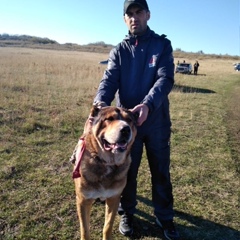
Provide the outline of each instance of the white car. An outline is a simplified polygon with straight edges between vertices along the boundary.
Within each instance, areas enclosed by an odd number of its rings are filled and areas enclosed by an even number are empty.
[[[179,63],[176,68],[175,72],[177,73],[190,74],[192,73],[192,64],[188,63]]]

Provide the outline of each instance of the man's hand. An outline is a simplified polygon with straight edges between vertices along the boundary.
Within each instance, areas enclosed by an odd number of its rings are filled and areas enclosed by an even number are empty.
[[[149,112],[149,109],[147,105],[143,104],[140,104],[136,106],[132,109],[131,108],[131,112],[136,113],[140,114],[139,115],[137,122],[137,125],[140,126],[142,125],[145,120],[146,120]]]
[[[100,109],[103,107],[106,107],[108,105],[106,103],[102,101],[98,101],[98,102],[93,103],[93,107],[94,106]]]

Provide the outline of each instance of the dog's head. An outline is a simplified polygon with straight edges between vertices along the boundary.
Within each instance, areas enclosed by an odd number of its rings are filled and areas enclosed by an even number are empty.
[[[110,107],[104,107],[100,109],[94,106],[91,111],[91,115],[93,118],[92,128],[92,132],[94,136],[97,141],[99,146],[103,152],[106,152],[114,154],[120,154],[125,152],[129,152],[131,146],[135,138],[137,132],[136,127],[136,123],[137,117],[133,113],[128,110],[121,108],[109,106]]]

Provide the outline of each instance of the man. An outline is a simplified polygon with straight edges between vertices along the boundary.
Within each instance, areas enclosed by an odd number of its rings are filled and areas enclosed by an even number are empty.
[[[194,75],[197,75],[198,69],[199,65],[200,66],[197,60],[194,65]]]
[[[169,103],[168,96],[174,84],[174,68],[172,51],[172,47],[170,42],[165,35],[160,36],[151,31],[147,24],[150,17],[150,12],[146,0],[125,0],[124,5],[124,20],[129,30],[129,35],[110,52],[108,66],[100,83],[94,102],[98,107],[110,105],[116,96],[117,106],[126,108],[139,115],[138,120],[138,133],[131,152],[132,162],[129,172],[127,184],[122,194],[119,210],[121,217],[119,229],[122,234],[128,236],[133,233],[133,226],[132,224],[133,216],[136,210],[137,175],[143,151],[143,146],[145,145],[146,151],[151,173],[152,189],[152,199],[157,223],[163,230],[164,234],[167,239],[179,239],[179,235],[174,226],[173,219],[174,214],[173,209],[173,200],[169,169],[170,161],[170,133],[171,124],[169,110]]]

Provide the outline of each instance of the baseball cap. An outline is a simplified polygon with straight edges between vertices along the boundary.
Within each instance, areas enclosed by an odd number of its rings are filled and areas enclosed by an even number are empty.
[[[146,1],[147,0],[125,0],[124,5],[123,15],[124,14],[125,14],[130,6],[135,5],[137,5],[143,9],[147,10],[148,12],[149,10],[148,5]]]

